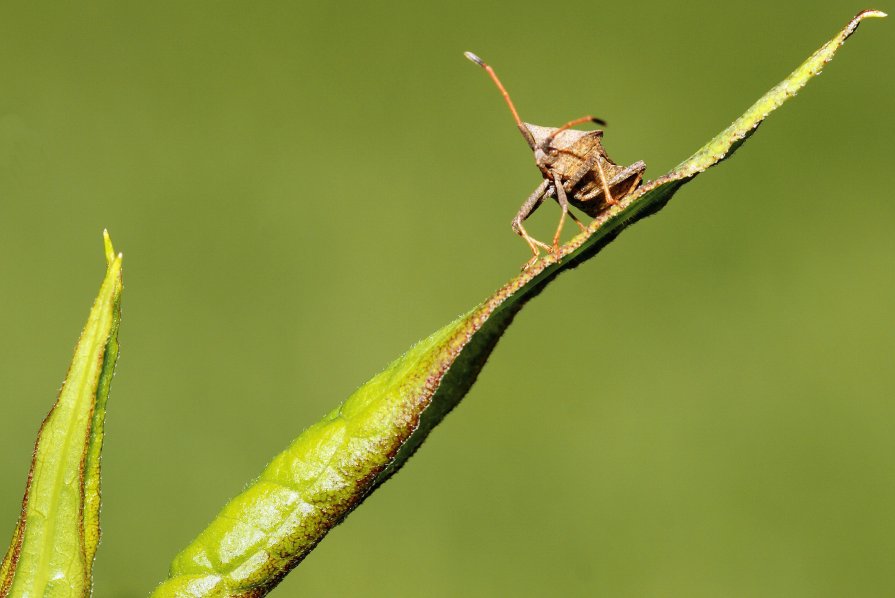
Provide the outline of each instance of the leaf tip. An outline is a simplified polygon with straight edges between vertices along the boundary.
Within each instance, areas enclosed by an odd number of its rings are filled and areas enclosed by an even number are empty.
[[[108,230],[104,228],[103,233],[104,248],[105,256],[107,261],[107,265],[111,265],[115,258],[115,253],[114,249]]]
[[[864,18],[883,18],[888,16],[888,14],[882,11],[873,9],[868,9],[861,12],[856,15],[856,19],[860,20]]]
[[[873,9],[867,9],[858,13],[847,25],[844,32],[846,38],[852,34],[863,20],[867,18],[883,18],[889,16],[885,12]]]

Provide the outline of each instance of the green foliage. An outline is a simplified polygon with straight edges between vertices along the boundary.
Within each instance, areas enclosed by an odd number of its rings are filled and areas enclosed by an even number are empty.
[[[75,350],[74,357],[58,398],[41,426],[35,445],[31,469],[27,480],[21,515],[0,570],[0,596],[82,596],[90,594],[92,587],[92,567],[99,539],[100,481],[100,459],[106,403],[118,354],[118,334],[122,285],[121,274],[122,256],[115,254],[107,232],[104,236],[107,265],[106,275]]]
[[[256,596],[265,594],[311,551],[326,533],[405,463],[433,428],[467,393],[497,342],[518,311],[560,273],[592,257],[627,226],[661,209],[682,184],[731,155],[770,113],[817,75],[863,18],[885,15],[874,11],[865,11],[715,138],[669,173],[643,186],[590,223],[588,229],[564,246],[559,257],[549,256],[502,287],[480,306],[423,340],[356,391],[343,404],[300,435],[288,449],[276,456],[255,482],[225,506],[216,519],[172,563],[169,579],[154,592],[154,598],[189,596]]]

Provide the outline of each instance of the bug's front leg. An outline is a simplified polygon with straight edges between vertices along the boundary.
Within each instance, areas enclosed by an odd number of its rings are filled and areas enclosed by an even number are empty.
[[[549,251],[551,247],[542,242],[535,239],[529,235],[523,225],[523,221],[529,217],[541,204],[546,195],[551,182],[545,179],[532,193],[520,208],[512,222],[512,227],[513,231],[524,239],[532,250],[534,255],[523,267],[523,270],[530,268],[538,259],[540,255],[539,246]]]

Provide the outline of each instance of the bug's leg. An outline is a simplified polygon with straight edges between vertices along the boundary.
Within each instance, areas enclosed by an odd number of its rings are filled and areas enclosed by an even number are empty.
[[[612,196],[607,182],[606,177],[599,159],[595,161],[595,165],[599,178],[604,194],[605,202],[610,205],[616,205],[620,202]]]
[[[597,154],[591,154],[573,175],[567,181],[565,186],[563,187],[566,192],[571,192],[584,176],[592,170],[598,159]],[[568,214],[569,216],[578,226],[583,233],[586,229],[586,227],[569,209]]]
[[[570,210],[570,205],[567,198],[565,190],[558,175],[554,173],[554,184],[556,191],[556,198],[561,208],[562,213],[553,240],[553,246],[552,248],[555,259],[559,259],[559,241],[565,221],[566,215],[574,220],[583,232],[584,226],[578,220]]]
[[[630,180],[628,188],[621,192],[615,194],[619,199],[613,197],[615,204],[619,203],[619,200],[625,197],[637,189],[642,181],[642,175],[645,165],[641,162],[639,162],[627,167],[621,172],[616,174],[614,180],[616,185],[619,181]],[[602,187],[594,190],[583,196],[577,196],[582,201],[589,201],[605,191]]]
[[[578,183],[590,172],[598,162],[598,154],[594,152],[589,155],[585,161],[573,174],[567,181],[566,185],[567,189],[567,192],[571,192]]]
[[[578,227],[581,232],[586,232],[587,228],[575,215],[570,209],[568,215],[575,223]]]
[[[581,232],[586,231],[586,227],[571,210],[570,204],[566,204],[570,206],[567,212],[568,217],[576,224]],[[558,204],[560,199],[557,199]],[[564,192],[566,190],[563,188]]]
[[[542,242],[535,239],[528,234],[523,225],[523,221],[529,217],[541,204],[546,195],[551,181],[545,179],[534,191],[520,208],[512,222],[512,228],[514,232],[523,238],[532,250],[534,255],[523,267],[524,270],[530,268],[538,259],[540,255],[539,246],[549,251],[551,247]]]

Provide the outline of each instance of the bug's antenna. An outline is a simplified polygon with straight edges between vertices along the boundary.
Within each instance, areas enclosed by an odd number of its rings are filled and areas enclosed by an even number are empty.
[[[464,53],[466,58],[475,63],[487,71],[507,103],[517,126],[523,127],[523,124],[513,103],[508,93],[499,79],[492,67],[487,64],[479,57],[473,53],[468,51]]]
[[[550,135],[546,137],[542,145],[542,149],[547,150],[554,139],[562,132],[580,124],[591,122],[592,123],[603,126],[607,126],[607,122],[602,119],[589,115],[582,117],[568,122],[553,131]]]
[[[490,66],[474,53],[468,51],[464,53],[465,57],[486,70],[504,98],[520,131],[531,148],[535,150],[535,143],[531,133],[521,120],[517,111],[508,93],[499,79],[492,67]]]

